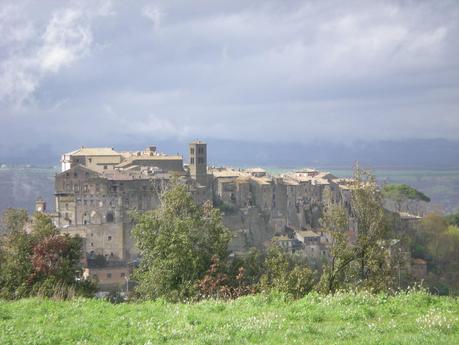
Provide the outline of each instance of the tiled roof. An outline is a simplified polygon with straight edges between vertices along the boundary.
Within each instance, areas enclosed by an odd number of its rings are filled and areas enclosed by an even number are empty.
[[[117,152],[113,150],[113,148],[104,147],[96,148],[90,148],[83,147],[79,149],[69,153],[67,153],[67,155],[80,156],[120,156],[120,153]]]

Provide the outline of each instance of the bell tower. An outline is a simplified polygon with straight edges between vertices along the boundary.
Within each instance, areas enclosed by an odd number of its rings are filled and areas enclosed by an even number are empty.
[[[197,181],[200,185],[205,186],[207,185],[207,144],[202,141],[198,140],[189,144],[189,153],[190,159],[189,163],[190,173],[191,177]]]
[[[44,213],[46,210],[46,203],[43,199],[43,198],[40,197],[36,200],[35,205],[35,211],[40,213]]]

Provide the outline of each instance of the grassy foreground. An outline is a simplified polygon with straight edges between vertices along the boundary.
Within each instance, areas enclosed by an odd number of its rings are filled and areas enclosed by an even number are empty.
[[[196,344],[417,344],[459,344],[459,300],[451,298],[431,296],[421,291],[389,297],[384,295],[374,296],[362,293],[327,296],[310,295],[298,301],[290,301],[278,295],[262,295],[245,297],[234,301],[206,301],[195,304],[171,304],[161,301],[113,305],[105,301],[80,299],[63,302],[50,300],[28,299],[12,302],[0,301],[0,344]]]

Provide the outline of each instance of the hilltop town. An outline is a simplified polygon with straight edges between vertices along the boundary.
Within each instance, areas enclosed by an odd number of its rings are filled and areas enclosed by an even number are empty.
[[[159,208],[161,195],[172,181],[185,185],[197,204],[208,202],[221,209],[224,223],[231,231],[233,236],[230,246],[233,255],[242,255],[252,247],[264,249],[274,242],[288,252],[306,256],[314,264],[318,265],[329,257],[329,246],[332,240],[329,234],[323,230],[320,221],[324,205],[331,202],[339,202],[350,208],[350,179],[338,178],[332,174],[311,169],[302,169],[275,176],[260,168],[238,169],[208,165],[208,145],[201,141],[193,141],[188,148],[189,159],[185,164],[183,156],[160,153],[154,145],[142,151],[128,152],[116,151],[112,148],[94,148],[82,147],[61,157],[61,172],[55,176],[55,212],[48,213],[57,227],[64,233],[83,237],[85,277],[97,281],[100,287],[110,289],[127,283],[130,272],[140,257],[131,234],[134,225],[133,212],[142,212]],[[420,217],[400,213],[399,218],[406,223],[417,221]],[[46,203],[40,199],[36,201],[36,212],[46,212]],[[349,237],[355,236],[356,229],[350,221]],[[425,271],[425,263],[419,263],[415,270]]]

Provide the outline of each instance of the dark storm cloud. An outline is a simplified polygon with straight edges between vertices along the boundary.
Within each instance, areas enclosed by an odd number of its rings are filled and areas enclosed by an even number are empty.
[[[114,145],[127,138],[186,139],[195,137],[306,142],[312,139],[342,141],[420,137],[458,138],[459,128],[459,3],[455,1],[258,1],[159,1],[155,2],[89,1],[70,2],[52,1],[4,1],[0,6],[0,142],[1,150],[9,150],[17,144],[80,145]]]

